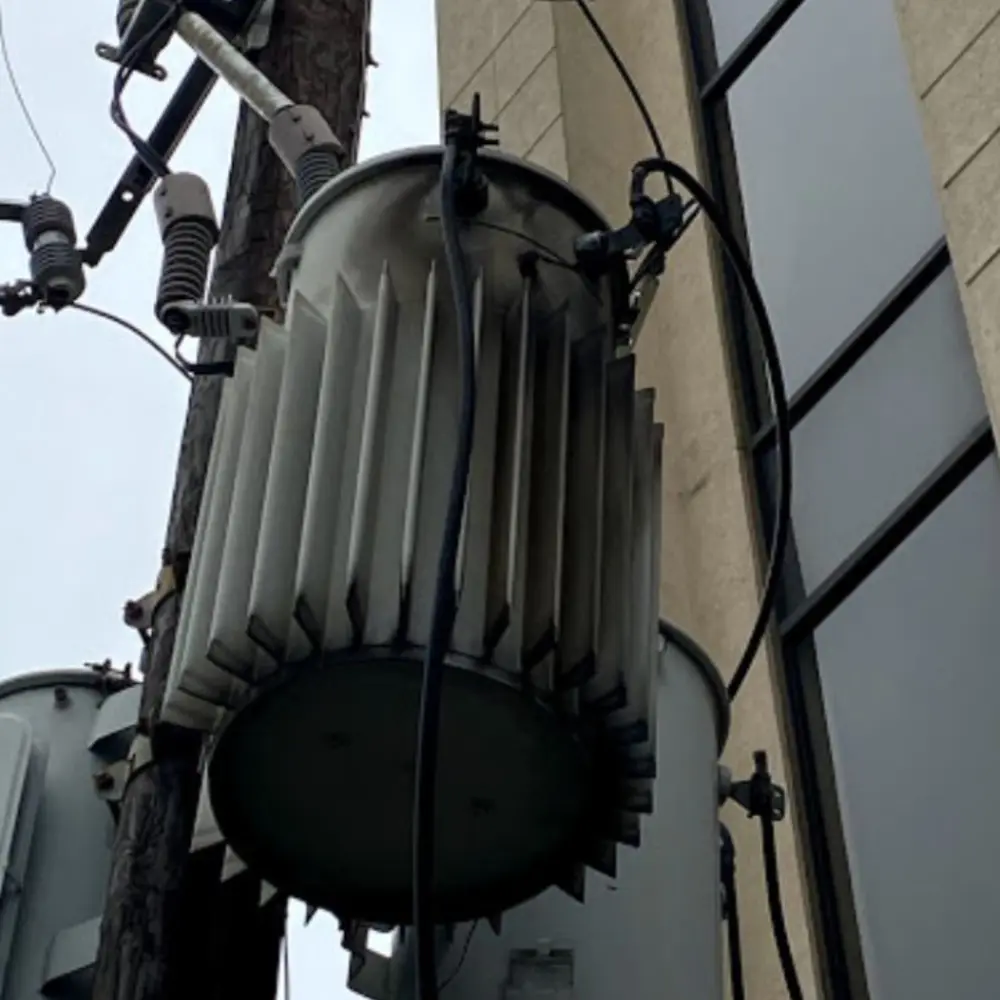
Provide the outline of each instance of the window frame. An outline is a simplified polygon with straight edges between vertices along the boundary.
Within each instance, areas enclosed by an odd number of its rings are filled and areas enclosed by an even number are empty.
[[[799,571],[793,529],[777,598],[775,640],[779,684],[797,793],[796,809],[801,823],[809,903],[818,937],[819,973],[824,994],[834,1000],[870,1000],[842,823],[814,640],[815,630],[986,460],[997,452],[993,429],[986,417],[861,543],[807,596]],[[778,0],[721,65],[717,62],[708,0],[676,0],[694,82],[703,175],[745,250],[748,241],[727,100],[729,92],[806,0]],[[722,279],[726,333],[736,379],[742,429],[750,444],[760,557],[766,559],[775,502],[768,466],[775,439],[762,359],[734,270],[716,247],[715,261]],[[952,263],[946,240],[942,236],[916,261],[913,267],[789,400],[793,428],[816,407]]]

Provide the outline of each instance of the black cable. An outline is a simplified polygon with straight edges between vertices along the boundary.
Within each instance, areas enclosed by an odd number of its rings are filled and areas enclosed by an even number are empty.
[[[49,171],[45,192],[46,195],[50,194],[57,174],[57,166],[42,136],[21,89],[8,48],[6,31],[2,6],[0,6],[0,51],[10,85],[23,117],[48,167]]]
[[[768,906],[772,929],[787,990],[790,1000],[803,1000],[803,994],[795,966],[785,921],[781,894],[773,818],[769,811],[765,809],[760,814],[762,845]]]
[[[751,266],[730,227],[721,208],[696,178],[679,164],[662,158],[642,161],[633,170],[633,178],[657,171],[681,184],[698,203],[711,223],[738,277],[750,306],[764,358],[774,411],[778,460],[775,521],[759,611],[743,653],[728,684],[729,700],[734,701],[744,683],[766,633],[775,602],[790,532],[792,476],[791,424],[787,396],[776,339],[764,301]]]
[[[419,1000],[436,1000],[438,990],[434,933],[433,892],[435,842],[435,801],[444,661],[456,609],[455,573],[470,470],[476,401],[475,356],[473,306],[468,271],[460,240],[458,211],[456,201],[458,152],[453,141],[445,149],[440,183],[443,242],[458,324],[461,391],[457,446],[437,571],[431,628],[424,662],[418,726],[413,835],[413,915]]]
[[[192,377],[183,364],[172,358],[168,352],[148,334],[132,323],[113,313],[96,307],[77,302],[67,303],[67,307],[98,317],[113,323],[130,332],[159,354],[188,381],[192,381]]]
[[[600,23],[587,5],[586,0],[576,0],[576,4],[613,63],[628,90],[649,134],[652,143],[658,157],[662,160],[666,160],[665,149],[650,112],[630,73]],[[669,193],[673,193],[673,179],[667,176],[667,185]]]
[[[549,264],[573,271],[579,272],[578,266],[539,240],[526,233],[504,225],[477,219],[470,222],[470,226],[489,229],[510,236],[526,243],[539,252],[539,260]]]
[[[170,7],[150,30],[123,54],[114,80],[110,114],[112,122],[126,135],[140,160],[156,176],[161,178],[169,175],[171,171],[165,160],[155,151],[149,143],[134,131],[127,118],[122,101],[124,89],[133,74],[145,50],[178,13],[180,8],[179,2]]]
[[[492,230],[519,240],[527,244],[539,252],[538,259],[542,262],[580,274],[580,267],[572,262],[552,248],[529,234],[511,227],[501,224],[480,219],[472,219],[466,224],[471,228],[482,228]],[[426,220],[430,222],[440,221],[440,217],[435,215],[427,215]]]
[[[725,897],[725,918],[727,929],[727,941],[729,961],[730,985],[730,1000],[745,1000],[745,994],[737,887],[736,880],[735,846],[728,828],[724,824],[720,824],[721,842],[721,879]]]
[[[461,951],[457,965],[447,977],[443,980],[438,988],[439,992],[442,991],[455,980],[461,971],[468,956],[472,942],[480,921],[476,920],[470,927]]]

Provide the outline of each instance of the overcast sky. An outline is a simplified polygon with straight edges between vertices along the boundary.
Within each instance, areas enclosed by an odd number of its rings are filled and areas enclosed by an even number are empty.
[[[0,450],[3,472],[0,499],[4,568],[0,581],[0,676],[111,658],[118,664],[139,658],[135,637],[121,623],[122,602],[149,590],[157,573],[186,398],[186,383],[148,347],[111,324],[73,312],[41,317],[25,312],[14,320],[0,316]],[[71,204],[82,240],[129,158],[131,148],[107,117],[114,68],[93,54],[96,41],[113,41],[115,0],[1,0],[9,50],[22,91],[58,169],[52,193]],[[433,0],[373,0],[373,52],[381,67],[371,71],[362,157],[438,140]],[[89,274],[84,302],[116,312],[159,337],[152,311],[161,248],[151,209],[145,204],[115,253]],[[302,931],[302,909],[294,908],[291,944],[292,1000],[344,997],[346,969],[332,918],[319,918]],[[219,85],[173,160],[174,168],[198,172],[209,181],[218,208],[223,198],[236,110],[235,99]],[[21,200],[46,187],[48,168],[20,114],[9,80],[0,73],[0,199]],[[140,80],[126,92],[126,109],[135,128],[150,128],[191,57],[177,42],[162,57],[172,76],[164,85]],[[0,227],[0,283],[27,276],[27,262],[19,226]]]

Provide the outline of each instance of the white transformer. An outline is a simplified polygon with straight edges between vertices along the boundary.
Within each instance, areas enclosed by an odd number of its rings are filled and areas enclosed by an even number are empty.
[[[255,350],[242,349],[223,398],[167,692],[164,719],[210,733],[211,749],[196,843],[227,840],[232,867],[246,865],[278,889],[359,924],[408,924],[412,910],[411,843],[417,708],[451,473],[458,441],[459,355],[457,324],[443,250],[438,189],[443,152],[436,148],[402,152],[346,171],[312,197],[294,222],[275,272],[288,307],[283,326],[265,322]],[[463,222],[461,238],[472,276],[478,399],[471,475],[456,571],[458,596],[444,678],[436,824],[435,913],[445,923],[497,916],[555,886],[583,900],[586,868],[614,875],[618,844],[639,846],[641,815],[652,813],[659,768],[687,768],[687,762],[657,753],[658,713],[666,696],[659,678],[658,595],[662,427],[655,421],[653,392],[636,389],[634,358],[620,341],[625,264],[591,278],[573,266],[575,240],[607,225],[593,207],[552,174],[495,152],[479,158],[488,186],[487,208]],[[699,770],[696,780],[715,795],[715,774]]]
[[[35,1000],[42,995],[88,1000],[110,870],[115,829],[113,806],[121,791],[121,768],[134,736],[140,689],[116,674],[84,669],[26,674],[0,683],[0,1000]]]

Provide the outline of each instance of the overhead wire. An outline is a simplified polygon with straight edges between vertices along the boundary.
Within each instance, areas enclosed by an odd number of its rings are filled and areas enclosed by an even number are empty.
[[[111,120],[128,138],[139,158],[154,175],[161,178],[169,175],[171,171],[165,160],[153,149],[151,145],[134,130],[129,121],[124,110],[123,99],[124,88],[134,73],[145,50],[178,14],[181,5],[175,2],[141,38],[132,44],[128,51],[122,55],[114,80],[110,112]]]
[[[776,430],[777,454],[777,500],[771,541],[759,609],[743,652],[727,686],[730,701],[734,700],[744,684],[767,631],[775,603],[790,532],[792,473],[791,424],[786,390],[777,343],[764,300],[750,264],[719,205],[700,182],[685,168],[669,160],[656,158],[642,161],[634,167],[634,174],[658,172],[671,177],[695,199],[710,222],[735,272],[748,302],[761,348],[769,385]]]
[[[40,151],[48,166],[49,172],[44,194],[50,194],[57,174],[56,164],[39,130],[21,89],[15,72],[8,48],[2,4],[0,4],[0,54],[3,60],[7,77],[24,119]]]
[[[473,445],[476,402],[475,348],[473,305],[467,264],[461,242],[457,198],[457,149],[454,142],[446,143],[440,180],[442,234],[459,335],[460,394],[457,441],[437,570],[430,634],[424,659],[418,722],[413,831],[413,919],[419,1000],[436,1000],[438,994],[433,889],[435,850],[435,811],[444,661],[456,609],[456,565],[462,529]]]
[[[667,182],[668,191],[673,195],[675,182],[687,190],[698,207],[683,218],[679,229],[670,234],[671,245],[689,227],[700,210],[706,214],[738,279],[752,315],[767,374],[776,433],[777,477],[774,522],[758,612],[746,643],[727,686],[727,697],[731,704],[742,689],[765,636],[772,617],[791,527],[792,463],[791,424],[787,393],[777,343],[765,303],[748,259],[726,219],[725,213],[703,185],[688,170],[668,159],[644,100],[606,33],[583,0],[575,1],[619,72],[649,130],[658,157],[639,162],[633,170],[633,183],[637,172],[660,172]],[[802,1000],[803,995],[788,937],[781,896],[773,816],[765,809],[760,816],[769,915],[789,1000]],[[732,879],[730,942],[737,968],[733,972],[734,995],[743,991],[735,878]],[[642,259],[631,281],[631,290],[661,260],[666,248],[654,244]]]
[[[662,159],[666,159],[665,147],[648,107],[631,74],[625,65],[603,27],[587,5],[586,0],[576,0],[576,4],[615,67],[631,96],[648,132],[657,156]],[[668,191],[673,194],[673,181],[667,178]]]
[[[134,324],[111,312],[94,306],[78,302],[67,303],[67,307],[86,313],[113,323],[131,333],[156,352],[187,380],[192,382],[192,376],[170,353],[151,336]]]

